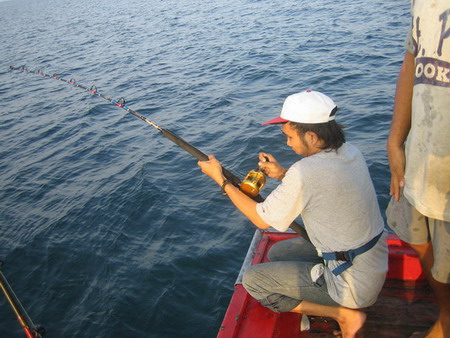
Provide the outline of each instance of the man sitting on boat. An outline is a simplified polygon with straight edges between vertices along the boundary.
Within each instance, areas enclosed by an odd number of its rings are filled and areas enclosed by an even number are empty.
[[[334,102],[324,94],[314,91],[307,91],[291,95],[285,100],[280,116],[265,124],[282,123],[282,132],[287,136],[287,144],[297,154],[303,157],[288,169],[283,168],[271,154],[261,153],[259,165],[269,177],[280,180],[281,184],[261,203],[256,202],[226,180],[219,162],[213,155],[209,155],[209,161],[198,162],[201,169],[217,183],[241,212],[262,230],[272,227],[280,231],[286,231],[291,223],[301,214],[310,242],[302,238],[283,241],[274,246],[269,253],[270,262],[252,266],[244,275],[243,284],[247,291],[264,306],[276,312],[294,312],[307,315],[330,317],[338,321],[343,337],[354,337],[366,320],[366,314],[358,309],[373,305],[383,285],[388,266],[387,262],[388,254],[385,231],[375,192],[365,160],[358,149],[345,141],[344,133],[335,120],[337,108]]]

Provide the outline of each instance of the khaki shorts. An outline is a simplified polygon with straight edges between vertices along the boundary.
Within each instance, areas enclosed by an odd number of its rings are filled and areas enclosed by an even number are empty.
[[[403,195],[397,203],[392,197],[386,211],[388,225],[397,235],[400,239],[410,244],[417,245],[425,244],[431,241],[434,255],[434,264],[431,271],[434,279],[442,283],[450,283],[450,222],[441,220],[432,219],[423,215],[413,207]]]

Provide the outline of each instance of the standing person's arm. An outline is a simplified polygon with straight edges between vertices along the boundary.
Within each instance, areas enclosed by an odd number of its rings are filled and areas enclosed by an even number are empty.
[[[406,52],[401,70],[398,77],[393,115],[390,131],[387,144],[387,150],[391,174],[390,195],[394,195],[397,202],[400,197],[400,190],[404,185],[405,164],[406,165],[404,144],[409,132],[411,125],[411,113],[414,78],[415,67],[414,62],[414,55],[409,52]]]

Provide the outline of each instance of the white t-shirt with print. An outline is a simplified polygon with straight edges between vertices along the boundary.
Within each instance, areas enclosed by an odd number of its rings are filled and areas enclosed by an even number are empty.
[[[412,23],[406,44],[407,50],[415,56],[415,74],[412,105],[412,122],[406,145],[406,162],[404,194],[410,203],[423,215],[440,220],[450,221],[450,0],[414,0],[412,7]]]

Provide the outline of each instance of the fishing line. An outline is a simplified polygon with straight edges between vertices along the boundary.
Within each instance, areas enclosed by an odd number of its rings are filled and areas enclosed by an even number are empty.
[[[208,156],[169,130],[159,126],[154,122],[128,107],[124,98],[122,97],[116,100],[109,97],[100,92],[94,84],[89,88],[78,83],[73,77],[68,80],[61,77],[56,74],[50,75],[45,73],[40,70],[29,70],[25,65],[17,67],[10,66],[11,70],[19,71],[33,74],[52,79],[61,81],[73,87],[79,88],[93,95],[95,95],[103,99],[116,106],[120,107],[159,131],[164,136],[189,153],[198,160],[203,161],[208,160]],[[235,175],[223,167],[223,173],[226,178],[231,181],[231,183],[237,187],[239,187],[241,180]]]
[[[189,153],[194,157],[200,161],[204,161],[208,160],[208,156],[169,130],[161,127],[152,121],[149,120],[144,116],[126,106],[126,100],[122,97],[117,100],[114,100],[98,91],[97,87],[94,85],[89,88],[77,83],[73,77],[67,80],[55,74],[51,75],[45,73],[40,70],[34,71],[28,69],[25,65],[17,67],[10,66],[10,70],[18,71],[35,74],[43,77],[61,81],[71,86],[82,89],[84,91],[97,96],[109,102],[114,105],[119,107],[130,113],[156,129],[164,136]],[[240,188],[241,180],[235,175],[222,167],[224,176],[236,187]],[[310,240],[305,229],[294,221],[290,226],[293,230],[301,235],[307,240]],[[256,197],[249,196],[257,202],[262,202],[264,199],[258,194]]]

